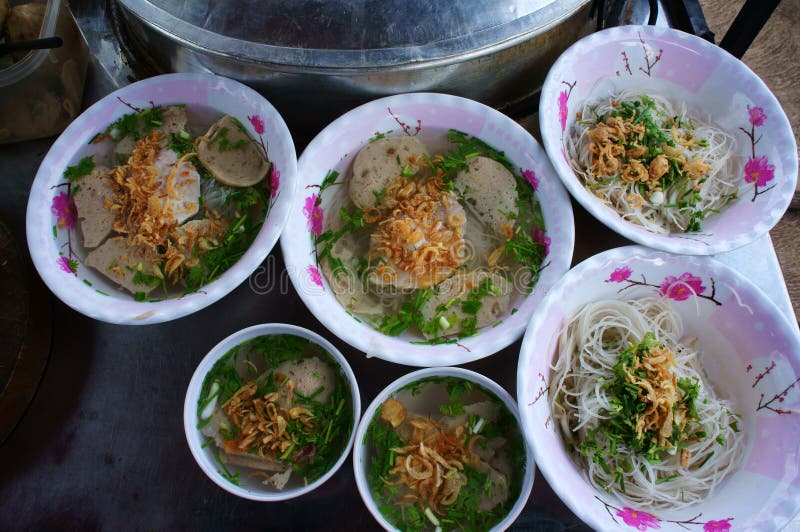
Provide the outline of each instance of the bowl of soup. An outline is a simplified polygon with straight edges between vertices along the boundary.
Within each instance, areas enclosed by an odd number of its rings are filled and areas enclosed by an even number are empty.
[[[298,497],[317,488],[335,474],[349,454],[360,415],[360,396],[355,376],[343,355],[329,342],[312,331],[288,324],[260,324],[237,332],[218,343],[202,360],[191,379],[184,404],[183,421],[189,447],[199,466],[212,481],[234,495],[258,501],[277,501]]]
[[[222,298],[249,276],[272,249],[286,220],[295,189],[296,157],[291,136],[282,118],[266,99],[240,83],[210,74],[168,74],[133,83],[105,97],[81,114],[54,143],[41,165],[32,186],[27,209],[27,239],[35,267],[53,293],[72,308],[92,318],[113,323],[140,324],[165,322],[194,312]]]
[[[531,492],[535,471],[533,459],[520,431],[516,403],[502,387],[482,375],[460,368],[429,368],[410,373],[396,380],[379,393],[367,409],[357,432],[353,460],[357,486],[366,506],[379,523],[386,529],[445,530],[471,529],[502,530],[510,526],[522,510]]]
[[[326,127],[307,147],[299,161],[302,194],[296,197],[281,244],[290,277],[303,302],[330,331],[368,355],[408,365],[425,366],[460,364],[486,356],[504,348],[520,336],[529,317],[551,285],[569,266],[575,239],[571,205],[543,150],[528,132],[504,114],[479,103],[450,95],[417,93],[379,99],[352,110]]]

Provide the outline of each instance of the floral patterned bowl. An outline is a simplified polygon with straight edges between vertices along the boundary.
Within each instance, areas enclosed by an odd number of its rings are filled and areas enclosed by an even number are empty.
[[[151,78],[129,85],[110,94],[93,105],[78,117],[55,142],[41,164],[32,186],[27,207],[27,239],[35,267],[52,292],[72,308],[94,319],[118,324],[150,324],[172,320],[195,312],[217,301],[235,288],[255,270],[274,246],[285,223],[296,185],[296,155],[292,138],[284,121],[272,105],[259,94],[238,82],[210,74],[169,74]],[[89,144],[94,135],[102,131],[114,120],[135,108],[182,103],[214,117],[223,114],[239,117],[252,137],[261,141],[274,168],[271,175],[272,197],[267,217],[258,235],[242,258],[218,278],[194,293],[157,302],[137,302],[133,295],[118,289],[117,285],[82,263],[84,254],[76,243],[76,210],[67,190],[64,171],[84,156],[110,151],[109,143]]]
[[[670,255],[639,246],[627,246],[598,254],[573,268],[550,290],[531,321],[524,339],[519,360],[517,396],[525,435],[532,446],[539,469],[562,500],[591,527],[597,529],[647,530],[654,527],[666,530],[776,530],[786,525],[800,509],[800,351],[800,332],[754,283],[713,258]],[[697,337],[703,367],[719,395],[730,400],[739,415],[746,449],[742,465],[701,503],[681,510],[650,513],[631,508],[590,483],[583,469],[573,462],[549,413],[549,383],[558,337],[567,318],[582,304],[601,299],[630,299],[659,295],[666,298],[682,317],[686,336]]]
[[[463,98],[441,94],[413,93],[382,98],[356,108],[331,123],[310,143],[300,157],[298,167],[300,193],[295,200],[281,240],[283,255],[293,285],[312,313],[334,334],[366,354],[402,364],[421,366],[442,366],[466,363],[490,355],[507,346],[520,337],[533,311],[549,288],[569,268],[574,244],[574,222],[569,198],[554,172],[544,152],[530,134],[508,117],[485,105]],[[420,135],[433,151],[451,128],[473,135],[506,154],[533,186],[540,201],[544,218],[545,233],[542,237],[549,247],[546,263],[531,294],[514,303],[516,310],[497,326],[480,329],[477,335],[462,339],[458,343],[422,344],[422,337],[407,332],[399,336],[387,336],[351,314],[338,302],[318,264],[313,241],[322,231],[324,219],[328,214],[332,188],[321,189],[321,183],[332,169],[345,177],[360,148],[379,132],[393,131],[393,135]]]
[[[399,391],[413,384],[428,379],[459,379],[472,382],[504,403],[508,410],[518,420],[518,407],[509,393],[500,385],[483,375],[463,368],[453,367],[419,369],[400,377],[381,391],[367,408],[356,431],[353,449],[353,465],[356,483],[360,495],[371,514],[385,530],[393,531],[398,529],[381,511],[382,501],[378,501],[369,482],[369,471],[374,459],[371,455],[367,437],[367,432],[379,409],[388,398],[396,396]],[[522,481],[519,495],[506,516],[491,528],[492,532],[507,530],[521,514],[530,496],[533,487],[536,468],[530,446],[525,444],[524,470],[519,472]]]
[[[798,168],[797,149],[791,126],[779,103],[763,82],[743,63],[716,46],[700,38],[667,28],[648,26],[622,26],[595,33],[580,40],[565,52],[551,69],[543,86],[540,102],[540,125],[544,146],[558,174],[574,198],[599,220],[613,230],[637,243],[670,252],[698,255],[713,254],[731,250],[751,242],[774,226],[788,207],[795,190]],[[735,153],[742,159],[740,186],[737,199],[702,222],[702,232],[657,235],[636,224],[624,220],[616,211],[600,202],[580,181],[568,163],[565,141],[576,119],[576,114],[586,100],[601,98],[628,89],[659,95],[675,101],[684,101],[688,108],[700,111],[736,139]]]
[[[225,338],[212,348],[200,362],[190,380],[185,398],[183,413],[183,424],[187,442],[192,455],[202,470],[214,483],[231,494],[247,499],[265,502],[277,502],[302,496],[323,485],[339,470],[350,454],[361,413],[361,404],[359,388],[355,375],[343,354],[330,342],[313,331],[290,324],[269,323],[255,325],[238,331]],[[349,435],[337,459],[325,473],[315,480],[305,485],[288,485],[281,491],[265,488],[263,477],[247,474],[247,468],[225,468],[214,447],[198,428],[198,403],[206,377],[220,359],[231,350],[254,338],[274,335],[290,335],[305,339],[325,351],[339,368],[348,386],[352,411],[352,425],[347,427]]]

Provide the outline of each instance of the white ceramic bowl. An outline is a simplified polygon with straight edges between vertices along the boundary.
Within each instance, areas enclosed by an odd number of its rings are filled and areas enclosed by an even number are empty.
[[[397,530],[381,513],[372,494],[367,478],[367,472],[369,465],[368,449],[365,440],[366,432],[378,409],[389,397],[394,397],[399,390],[412,383],[431,377],[454,377],[472,382],[490,392],[503,402],[510,412],[519,422],[519,411],[513,398],[501,386],[485,376],[466,369],[454,367],[442,367],[438,368],[428,368],[415,371],[397,379],[380,392],[366,410],[356,432],[356,442],[353,453],[353,463],[357,487],[362,498],[368,509],[381,526],[388,530]],[[526,445],[526,462],[519,496],[505,518],[490,530],[497,531],[508,529],[522,511],[529,498],[533,485],[536,467],[530,446]]]
[[[797,385],[800,374],[800,336],[798,330],[755,284],[716,260],[706,257],[677,256],[637,246],[627,246],[598,254],[573,268],[548,294],[534,316],[525,335],[518,364],[518,394],[524,430],[541,471],[560,498],[592,528],[603,530],[615,529],[712,530],[776,530],[786,525],[800,508],[800,389]],[[732,401],[735,412],[741,415],[741,426],[746,445],[742,466],[729,477],[703,502],[683,509],[651,514],[631,508],[604,491],[595,489],[585,474],[572,460],[550,416],[548,387],[559,334],[565,322],[583,303],[603,299],[631,299],[660,294],[672,298],[671,305],[682,317],[686,337],[697,337],[703,367],[719,395]],[[786,410],[792,414],[779,414],[770,408]],[[679,288],[692,287],[697,295]]]
[[[210,74],[166,74],[134,83],[109,94],[81,114],[58,138],[42,162],[32,186],[28,203],[26,225],[28,244],[35,267],[51,291],[69,306],[93,319],[120,324],[151,324],[179,318],[208,306],[229,293],[253,272],[273,248],[286,221],[296,186],[296,154],[291,136],[285,123],[273,106],[258,93],[238,82]],[[240,260],[213,282],[186,296],[155,302],[137,302],[132,294],[121,290],[109,279],[82,264],[83,254],[77,249],[77,272],[70,271],[65,262],[69,257],[69,247],[76,249],[78,227],[59,227],[59,216],[54,202],[66,189],[58,186],[67,182],[62,175],[65,169],[87,155],[107,152],[111,149],[108,142],[89,145],[91,138],[122,115],[132,111],[127,104],[143,108],[152,104],[165,105],[181,103],[210,111],[215,115],[227,114],[239,118],[253,138],[263,140],[270,160],[278,173],[269,177],[279,183],[267,218],[251,246]]]
[[[184,429],[191,453],[204,473],[215,483],[228,492],[247,499],[270,502],[280,501],[298,497],[312,491],[323,484],[336,473],[348,456],[354,441],[356,429],[360,418],[361,406],[359,388],[354,374],[346,359],[336,347],[319,335],[309,330],[289,324],[260,324],[239,331],[229,336],[217,344],[202,360],[191,378],[184,403],[183,418]],[[299,488],[287,488],[282,491],[276,491],[262,486],[259,480],[250,478],[245,475],[240,476],[241,485],[236,485],[225,479],[219,469],[219,465],[210,446],[203,444],[208,439],[197,429],[198,419],[198,402],[204,378],[218,360],[230,350],[248,340],[261,336],[287,334],[307,339],[322,348],[338,363],[350,388],[353,420],[349,438],[335,464],[323,475],[313,482]],[[233,471],[236,467],[228,466]]]
[[[334,334],[368,355],[403,364],[418,366],[437,366],[461,364],[487,356],[504,348],[520,337],[533,311],[549,288],[570,266],[574,243],[574,221],[568,196],[555,174],[545,153],[529,133],[508,117],[485,105],[461,97],[428,93],[412,93],[378,99],[350,111],[327,126],[308,146],[299,159],[299,190],[281,240],[283,255],[293,285],[312,313]],[[333,169],[346,176],[358,151],[378,132],[392,131],[392,135],[415,134],[418,126],[420,135],[432,149],[445,144],[445,136],[450,128],[463,131],[504,152],[516,167],[534,172],[538,186],[536,193],[541,203],[544,218],[546,237],[550,239],[549,253],[537,284],[530,295],[515,302],[517,312],[505,317],[499,326],[483,328],[476,336],[461,339],[458,343],[431,345],[418,343],[424,338],[408,332],[396,337],[385,336],[367,323],[354,318],[339,304],[315,259],[308,202],[314,203],[321,183],[328,172]],[[326,215],[329,195],[323,192],[322,204],[313,212],[320,217]]]
[[[595,33],[580,40],[563,53],[551,69],[543,86],[540,102],[540,126],[544,146],[558,174],[574,198],[595,217],[611,229],[637,243],[669,252],[698,255],[715,254],[743,246],[764,234],[775,225],[788,207],[795,190],[798,168],[797,148],[791,126],[778,101],[763,82],[744,64],[717,46],[697,37],[673,29],[650,26],[621,26]],[[688,108],[707,116],[736,139],[735,153],[742,158],[739,194],[737,199],[703,221],[701,232],[658,235],[623,219],[616,211],[605,205],[584,187],[568,162],[564,142],[584,101],[606,97],[626,89],[659,95],[674,101],[684,101]],[[770,179],[757,188],[744,180],[746,162],[751,156],[772,167],[771,177],[766,171],[760,180]],[[752,145],[750,134],[757,143]]]

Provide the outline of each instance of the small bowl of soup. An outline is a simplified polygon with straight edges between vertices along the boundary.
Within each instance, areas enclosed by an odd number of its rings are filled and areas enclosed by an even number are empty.
[[[286,324],[261,324],[239,331],[217,344],[200,363],[189,384],[184,407],[184,427],[191,452],[200,467],[213,482],[234,495],[257,501],[277,501],[298,497],[317,488],[335,474],[349,454],[360,415],[360,396],[355,376],[343,355],[329,342],[312,331]]]
[[[520,429],[517,406],[509,394],[500,386],[482,375],[460,368],[429,368],[410,373],[393,382],[380,393],[367,409],[357,431],[353,459],[357,486],[366,506],[381,526],[389,530],[455,530],[462,529],[503,530],[510,526],[523,509],[532,489],[535,467],[531,452],[526,445]]]

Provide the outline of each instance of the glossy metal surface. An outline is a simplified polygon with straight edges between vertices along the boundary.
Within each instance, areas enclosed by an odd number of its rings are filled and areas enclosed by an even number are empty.
[[[563,50],[594,27],[589,0],[475,0],[468,2],[413,2],[409,0],[314,1],[244,0],[224,2],[187,2],[180,0],[116,0],[122,25],[135,54],[161,71],[209,71],[240,80],[263,92],[293,126],[318,127],[356,105],[383,95],[414,91],[446,92],[475,99],[496,107],[519,100],[537,91],[550,65]]]

